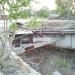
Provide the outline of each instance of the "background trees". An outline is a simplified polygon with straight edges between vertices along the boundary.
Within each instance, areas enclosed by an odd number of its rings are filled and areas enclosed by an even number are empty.
[[[45,7],[36,12],[36,15],[39,17],[47,18],[49,16],[50,12],[48,8]]]
[[[74,12],[75,5],[75,1],[73,0],[56,0],[57,8],[57,12],[62,16],[66,15],[70,14],[68,15],[73,15],[74,14],[73,10]]]

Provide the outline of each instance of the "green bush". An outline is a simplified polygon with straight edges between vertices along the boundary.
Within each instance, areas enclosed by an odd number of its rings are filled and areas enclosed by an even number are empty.
[[[34,18],[29,22],[27,23],[26,28],[36,28],[40,27],[41,22],[40,22],[35,18]]]

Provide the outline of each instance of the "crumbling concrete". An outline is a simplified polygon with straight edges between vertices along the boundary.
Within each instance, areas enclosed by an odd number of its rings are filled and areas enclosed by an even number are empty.
[[[2,64],[5,65],[4,67],[0,69],[0,75],[42,75],[33,69],[20,58],[12,51],[10,56],[8,56],[10,57],[6,59],[6,61]]]

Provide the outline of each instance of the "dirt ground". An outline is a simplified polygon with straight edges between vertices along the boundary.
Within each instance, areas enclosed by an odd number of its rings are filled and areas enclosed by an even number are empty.
[[[58,71],[63,75],[75,75],[75,51],[63,49],[57,48],[51,47],[53,48],[49,47],[44,47],[42,48],[36,49],[33,53],[27,54],[23,54],[19,55],[21,58],[33,68],[37,71],[44,75],[51,75],[54,71]]]

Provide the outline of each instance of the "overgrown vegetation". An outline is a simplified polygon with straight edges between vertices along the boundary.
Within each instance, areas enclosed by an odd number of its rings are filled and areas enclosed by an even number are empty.
[[[63,58],[57,58],[54,62],[55,66],[58,68],[70,68],[68,67],[72,64],[65,59]]]
[[[17,30],[17,25],[14,23],[12,23],[9,27],[9,31],[12,31],[13,32]]]
[[[26,28],[31,28],[31,29],[35,28],[39,28],[41,24],[41,22],[36,19],[38,18],[33,18],[31,21],[26,24]]]
[[[5,12],[9,12],[8,13],[7,17],[8,15],[8,20],[12,20],[10,21],[15,20],[15,24],[17,20],[18,19],[23,17],[24,18],[28,17],[27,16],[27,13],[26,15],[24,10],[21,9],[25,8],[24,9],[28,6],[29,6],[31,0],[14,0],[16,1],[12,0],[0,0],[0,7],[1,5],[0,10],[1,12],[0,13],[4,15],[5,15]],[[1,43],[0,41],[1,48],[0,46],[0,67],[3,67],[5,69],[7,66],[9,69],[10,64],[7,63],[11,63],[10,60],[12,59],[8,56],[10,56],[12,48],[12,41],[14,37],[15,33],[14,34],[12,38],[10,40],[9,38],[9,34],[6,32],[7,30],[6,26],[7,27],[4,23],[4,32],[5,33],[1,32],[0,39]],[[14,24],[13,24],[9,27],[15,30],[16,29],[16,25]],[[12,66],[14,65],[12,62],[11,67]],[[6,60],[7,59],[9,60]]]

